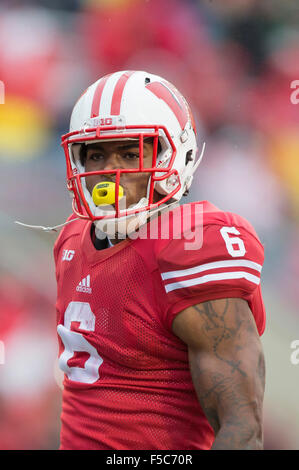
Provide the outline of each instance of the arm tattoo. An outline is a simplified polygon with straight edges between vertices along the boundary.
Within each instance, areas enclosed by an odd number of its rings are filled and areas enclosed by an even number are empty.
[[[211,338],[213,342],[213,352],[218,359],[228,364],[231,368],[231,372],[233,373],[237,371],[242,375],[246,377],[246,372],[240,368],[240,361],[236,361],[223,357],[220,352],[221,346],[226,341],[231,339],[237,335],[244,321],[244,320],[236,316],[234,327],[230,326],[227,326],[226,316],[229,305],[229,300],[225,298],[225,304],[221,312],[216,312],[211,301],[200,305],[201,307],[195,305],[195,308],[202,318],[203,322],[203,333]],[[241,350],[241,345],[237,347]]]
[[[213,428],[216,436],[213,449],[218,449],[262,448],[261,413],[265,381],[265,368],[263,351],[259,351],[257,344],[258,337],[254,323],[238,302],[231,302],[229,298],[220,303],[206,302],[195,308],[201,318],[201,333],[207,338],[210,350],[211,363],[205,363],[200,353],[194,360],[190,361],[192,376],[200,403],[210,424]]]

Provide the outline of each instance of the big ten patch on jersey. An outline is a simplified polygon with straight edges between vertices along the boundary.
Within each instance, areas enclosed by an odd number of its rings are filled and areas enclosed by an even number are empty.
[[[75,252],[75,250],[69,249],[64,249],[62,255],[62,261],[70,261],[74,258]]]

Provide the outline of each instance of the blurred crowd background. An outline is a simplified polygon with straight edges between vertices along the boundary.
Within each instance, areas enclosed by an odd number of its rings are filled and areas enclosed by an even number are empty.
[[[267,314],[267,327],[262,339],[266,356],[267,376],[265,400],[265,449],[299,449],[299,367],[290,363],[291,342],[299,337],[298,305],[299,300],[299,106],[291,102],[292,82],[299,79],[299,5],[297,0],[65,0],[38,0],[34,1],[0,0],[0,80],[5,84],[5,103],[0,105],[0,162],[1,174],[0,197],[0,339],[5,345],[5,364],[0,365],[0,449],[56,449],[59,445],[61,393],[55,361],[57,353],[55,325],[55,281],[52,248],[57,234],[25,229],[14,224],[15,220],[38,225],[55,225],[63,222],[72,209],[65,183],[65,162],[59,139],[68,129],[70,113],[74,103],[85,89],[102,75],[118,70],[141,69],[163,76],[174,83],[190,102],[196,117],[200,144],[206,141],[206,151],[188,200],[209,200],[223,209],[240,213],[252,223],[264,245],[266,258],[262,285]]]

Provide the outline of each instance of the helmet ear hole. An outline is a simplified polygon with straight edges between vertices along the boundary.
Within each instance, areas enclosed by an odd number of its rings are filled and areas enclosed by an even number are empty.
[[[190,161],[193,161],[193,155],[192,157],[193,150],[189,150],[186,154],[185,163],[186,167],[187,165]]]

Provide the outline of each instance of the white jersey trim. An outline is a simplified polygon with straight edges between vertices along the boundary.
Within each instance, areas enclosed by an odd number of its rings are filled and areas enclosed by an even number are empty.
[[[244,267],[252,269],[257,271],[260,273],[262,269],[261,265],[252,261],[246,260],[227,260],[225,261],[220,261],[208,263],[190,268],[189,269],[173,271],[169,272],[165,272],[161,274],[163,280],[164,280],[191,275],[212,269],[224,268],[233,267]]]
[[[174,290],[189,287],[196,285],[204,284],[209,282],[216,281],[232,279],[237,279],[244,278],[248,281],[258,285],[260,284],[260,278],[249,273],[244,271],[238,271],[234,272],[226,272],[214,274],[205,275],[200,277],[168,284],[164,286],[167,293],[168,293]]]

